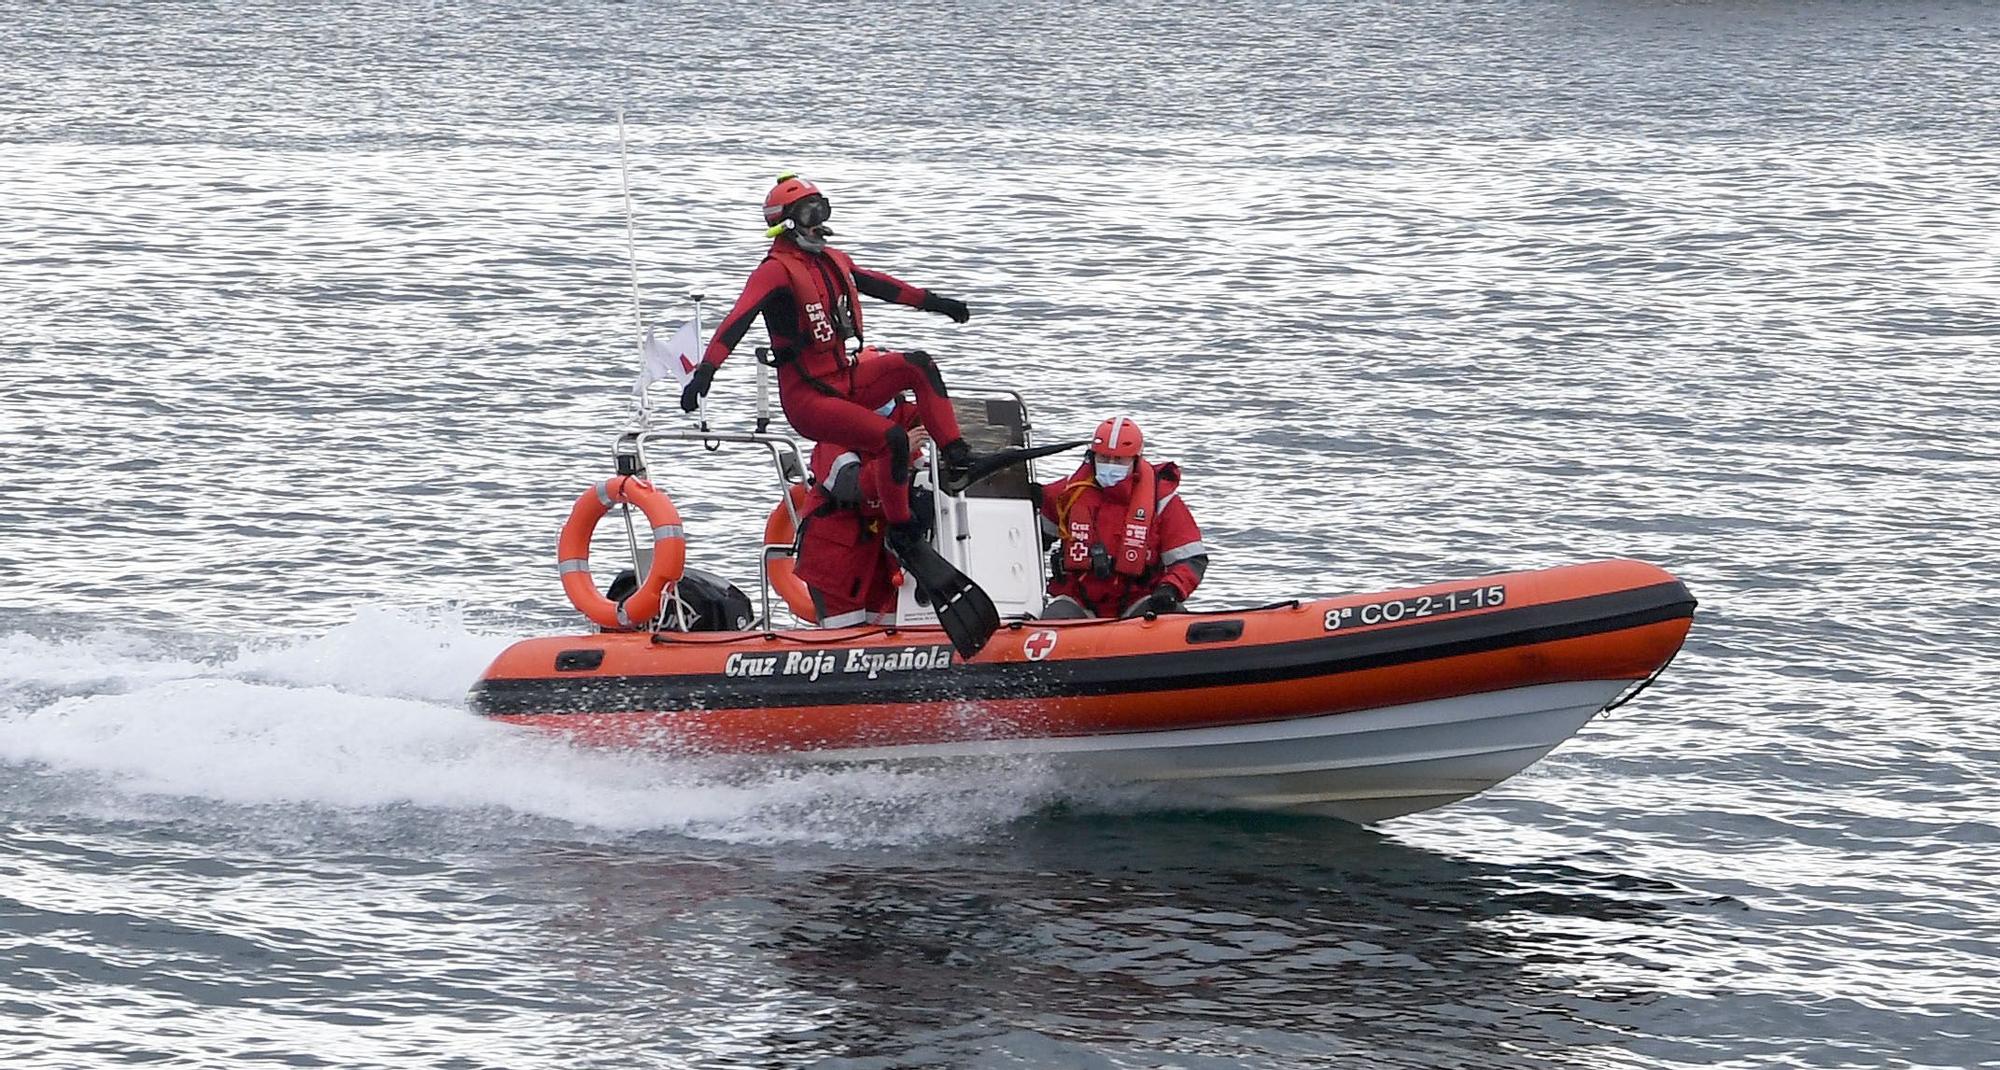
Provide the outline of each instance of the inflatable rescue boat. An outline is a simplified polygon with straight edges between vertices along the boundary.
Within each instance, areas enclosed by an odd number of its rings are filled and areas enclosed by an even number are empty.
[[[936,547],[990,594],[1005,623],[967,657],[909,590],[893,622],[868,627],[812,628],[810,604],[787,571],[803,464],[785,435],[638,427],[613,447],[619,475],[583,492],[563,537],[558,567],[573,604],[599,625],[597,632],[523,640],[504,650],[470,692],[470,707],[488,718],[607,746],[656,748],[676,755],[752,755],[810,764],[1031,758],[1098,781],[1163,785],[1175,805],[1310,812],[1364,823],[1430,808],[1482,791],[1530,765],[1601,712],[1635,696],[1671,662],[1690,628],[1695,601],[1675,576],[1640,561],[1610,560],[1365,594],[1115,620],[1041,620],[1043,566],[1028,465],[938,500]],[[770,456],[780,481],[759,567],[760,601],[685,569],[682,519],[651,475],[665,446],[752,446]],[[1012,391],[960,392],[953,398],[968,436],[987,449],[1029,446],[1027,407]],[[597,592],[588,561],[590,531],[616,506],[623,510],[642,581],[621,601]]]

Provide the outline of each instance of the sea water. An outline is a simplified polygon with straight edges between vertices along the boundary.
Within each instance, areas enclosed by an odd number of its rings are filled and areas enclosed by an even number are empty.
[[[9,4],[0,22],[0,1052],[7,1066],[633,1067],[1968,1066],[2000,1064],[2000,827],[1991,793],[2000,771],[2000,448],[2000,11],[1988,4],[1194,3],[1125,5]],[[1039,769],[815,772],[586,750],[474,718],[462,694],[507,641],[579,628],[553,573],[555,535],[575,494],[606,473],[637,368],[615,115],[625,108],[643,317],[671,329],[702,292],[711,326],[760,256],[759,199],[781,169],[819,181],[857,260],[970,303],[970,323],[874,306],[871,339],[931,351],[954,382],[1021,388],[1048,439],[1134,416],[1155,459],[1178,461],[1213,561],[1197,605],[1244,605],[1628,555],[1674,570],[1702,601],[1686,651],[1653,690],[1482,797],[1380,826],[1194,811]],[[688,519],[691,560],[748,586],[773,477],[760,465],[692,451],[659,473]],[[717,378],[710,411],[746,428],[754,412],[753,334]]]

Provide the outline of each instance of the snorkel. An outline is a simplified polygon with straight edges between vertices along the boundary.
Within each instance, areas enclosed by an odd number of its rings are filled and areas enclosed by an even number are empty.
[[[787,218],[777,224],[767,228],[765,232],[765,237],[773,239],[789,234],[793,241],[808,252],[821,252],[825,247],[825,238],[834,233],[830,228],[823,224],[808,228],[801,227],[795,219]]]

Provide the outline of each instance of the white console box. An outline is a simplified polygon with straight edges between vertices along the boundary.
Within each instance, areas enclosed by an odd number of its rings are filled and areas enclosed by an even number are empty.
[[[1040,613],[1044,605],[1041,550],[1035,506],[1027,500],[1012,498],[941,498],[937,543],[939,551],[986,591],[1003,617]],[[916,602],[914,584],[905,582],[898,595],[897,624],[914,626],[936,624],[935,613]],[[958,538],[960,532],[977,532],[977,539]]]

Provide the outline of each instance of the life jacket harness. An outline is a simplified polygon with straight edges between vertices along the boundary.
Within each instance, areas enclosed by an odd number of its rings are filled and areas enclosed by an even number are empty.
[[[1152,564],[1147,548],[1151,525],[1157,518],[1157,473],[1152,463],[1136,458],[1130,475],[1131,487],[1122,530],[1107,538],[1095,529],[1098,509],[1106,494],[1096,483],[1090,463],[1080,468],[1058,499],[1056,512],[1063,542],[1063,565],[1067,572],[1092,572],[1092,548],[1102,546],[1111,558],[1113,572],[1134,578],[1150,572]]]
[[[827,380],[851,371],[855,361],[844,345],[848,338],[863,342],[860,296],[853,278],[854,264],[848,254],[829,246],[818,254],[809,253],[783,237],[772,244],[766,259],[776,261],[785,271],[796,308],[798,347],[774,347],[772,365],[781,368],[789,367],[814,389],[829,396],[843,397],[847,394]]]
[[[881,517],[865,515],[863,502],[843,502],[834,497],[828,489],[815,482],[811,485],[811,489],[804,515],[810,518],[824,517],[839,514],[852,514],[862,520],[867,531],[872,534],[882,531]]]

